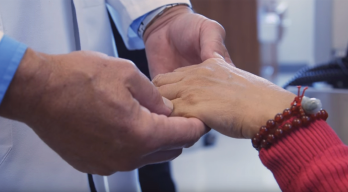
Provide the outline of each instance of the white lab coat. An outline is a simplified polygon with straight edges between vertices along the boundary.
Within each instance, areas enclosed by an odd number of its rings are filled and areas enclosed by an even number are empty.
[[[117,56],[107,12],[108,8],[128,48],[134,49],[143,48],[143,42],[129,28],[130,24],[137,18],[154,9],[170,3],[189,3],[189,0],[0,0],[0,29],[4,33],[38,51],[50,54],[60,54],[67,53],[77,50],[90,50],[102,52],[111,56]],[[89,191],[87,175],[76,170],[64,161],[51,149],[25,124],[0,117],[0,191],[17,191],[54,192]],[[137,171],[120,172],[106,178],[94,175],[97,191],[114,191],[119,192],[140,191],[137,176]]]

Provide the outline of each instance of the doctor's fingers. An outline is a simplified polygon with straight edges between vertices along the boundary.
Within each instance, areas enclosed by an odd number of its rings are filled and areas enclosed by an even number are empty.
[[[217,54],[222,56],[226,62],[232,65],[233,65],[232,61],[224,43],[225,39],[226,33],[223,27],[218,23],[214,21],[210,20],[207,20],[202,27],[201,32],[200,38],[201,56],[202,61],[204,61],[211,58],[217,58]]]
[[[208,130],[203,123],[199,120],[195,118],[173,117],[167,117],[162,115],[152,114],[152,124],[150,136],[147,137],[149,141],[148,141],[150,149],[149,153],[153,152],[170,150],[179,149],[190,146],[200,139],[199,138],[205,134]]]
[[[187,82],[180,81],[182,82],[176,83],[168,84],[157,88],[160,94],[164,97],[170,100],[173,100],[181,97],[186,90],[190,89],[190,84],[189,86]]]
[[[142,73],[136,69],[137,71],[132,74],[131,79],[131,84],[129,87],[129,89],[132,95],[139,103],[150,111],[154,113],[167,115],[167,116],[171,114],[172,108],[166,106],[159,92],[155,86]]]
[[[158,87],[169,84],[176,83],[181,81],[185,78],[186,74],[183,72],[169,72],[171,73],[160,74],[155,77],[152,81],[155,86]]]
[[[179,68],[175,69],[173,72],[162,74],[157,75],[152,81],[153,82],[155,86],[159,87],[165,85],[179,82],[183,80],[188,77],[189,77],[198,73],[198,74],[205,70],[206,66],[207,63],[203,62],[204,63],[192,65]]]

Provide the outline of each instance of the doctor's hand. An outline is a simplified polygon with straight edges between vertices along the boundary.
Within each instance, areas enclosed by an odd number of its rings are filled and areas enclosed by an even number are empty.
[[[259,130],[260,126],[264,125],[267,120],[274,118],[275,114],[279,113],[289,106],[295,97],[295,95],[283,89],[264,79],[232,66],[228,64],[222,59],[210,59],[199,65],[190,66],[178,69],[171,73],[163,74],[156,76],[153,82],[158,88],[161,94],[172,101],[174,105],[173,116],[195,117],[200,119],[208,126],[228,136],[238,138],[252,138]]]
[[[38,53],[28,49],[19,67],[0,107],[0,115],[5,117],[24,122],[33,129],[40,138],[66,161],[76,169],[93,174],[108,175],[118,171],[128,171],[149,164],[171,160],[181,154],[182,148],[190,146],[200,138],[206,131],[204,124],[196,118],[167,117],[171,112],[171,108],[165,105],[156,87],[129,61],[110,57],[101,53],[83,51],[62,55],[49,55]]]
[[[154,77],[159,74],[171,72],[177,68],[200,63],[210,58],[216,58],[215,52],[223,56],[226,62],[232,64],[229,54],[224,44],[225,35],[225,31],[221,25],[201,15],[193,13],[189,7],[183,5],[171,8],[158,18],[147,28],[144,34],[144,39],[151,77]]]

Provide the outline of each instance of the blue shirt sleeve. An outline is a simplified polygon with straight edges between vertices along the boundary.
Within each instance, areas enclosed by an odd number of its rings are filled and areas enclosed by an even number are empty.
[[[26,45],[19,42],[5,35],[4,35],[0,42],[0,105],[6,92],[20,63],[26,51],[27,47]]]

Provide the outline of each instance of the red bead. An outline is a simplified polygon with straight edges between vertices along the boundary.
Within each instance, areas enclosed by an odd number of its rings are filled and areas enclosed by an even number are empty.
[[[274,125],[276,125],[274,120],[268,120],[266,124],[266,127],[270,130],[276,126]]]
[[[319,120],[323,119],[322,118],[322,114],[321,110],[316,114],[316,118]]]
[[[310,117],[310,121],[312,122],[316,120],[317,118],[317,114],[312,114],[308,117]]]
[[[326,110],[320,110],[321,112],[321,120],[322,118],[325,122],[326,121],[328,117],[328,112],[327,114]]]
[[[276,138],[277,139],[281,138],[283,134],[283,131],[282,130],[278,128],[278,129],[275,130],[274,135]]]
[[[303,127],[304,126],[308,126],[310,123],[310,118],[307,116],[302,116],[301,119]]]
[[[254,137],[252,140],[252,144],[254,148],[256,148],[260,145],[260,141],[262,140],[259,139]]]
[[[292,124],[293,128],[297,128],[301,126],[302,124],[301,120],[298,118],[296,118],[292,120]]]
[[[293,129],[291,124],[287,123],[282,127],[282,130],[286,133],[292,132],[290,131]]]
[[[277,113],[274,119],[276,120],[274,120],[275,122],[280,124],[281,123],[282,123],[284,119],[282,114],[278,113],[278,115]]]
[[[257,144],[259,144],[262,139],[262,136],[258,133],[256,133],[254,137],[252,139],[252,143],[256,145]]]
[[[273,134],[269,134],[267,137],[267,142],[271,144],[275,142],[275,136]]]
[[[265,140],[265,139],[261,141],[261,146],[259,147],[267,149],[268,148],[270,144]]]
[[[262,139],[262,135],[261,135],[258,133],[256,133],[254,137],[254,138],[258,138],[256,139],[261,140]]]
[[[297,114],[299,113],[299,108],[298,107],[293,105],[294,106],[291,106],[290,110],[292,114],[296,115]]]
[[[291,115],[291,110],[289,109],[285,109],[283,112],[283,116],[284,120],[285,118],[289,118]]]
[[[259,135],[260,134],[262,136],[264,136],[268,134],[269,130],[269,128],[268,130],[266,126],[262,126],[260,129]]]

